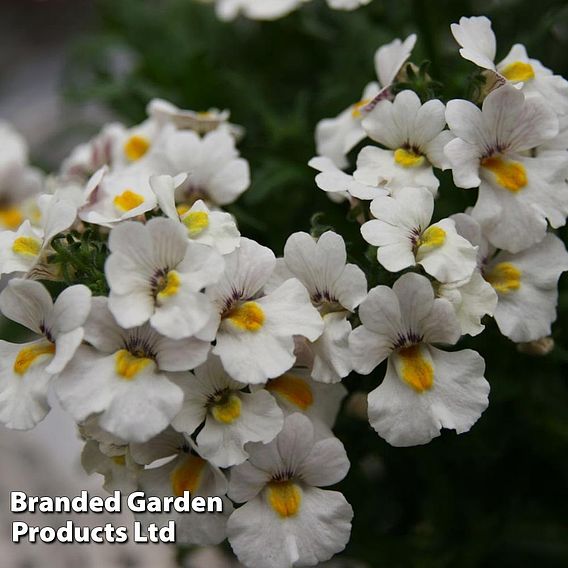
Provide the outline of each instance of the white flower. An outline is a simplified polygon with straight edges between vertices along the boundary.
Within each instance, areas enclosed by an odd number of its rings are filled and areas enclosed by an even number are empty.
[[[471,276],[476,266],[476,249],[465,239],[458,234],[453,219],[444,219],[429,226],[433,212],[434,202],[431,192],[423,188],[408,188],[399,192],[395,198],[381,197],[374,200],[371,204],[371,213],[377,218],[362,224],[361,231],[364,239],[370,244],[378,247],[377,259],[388,271],[395,272],[420,264],[427,273],[444,283],[466,279]]]
[[[156,119],[163,123],[169,122],[173,124],[176,128],[181,130],[190,129],[200,134],[204,134],[213,130],[219,129],[226,129],[230,133],[238,140],[244,135],[244,129],[240,126],[228,122],[231,113],[227,110],[210,109],[206,111],[197,111],[181,109],[169,102],[162,99],[152,99],[147,106],[147,112],[148,116]]]
[[[482,110],[466,100],[453,100],[448,103],[446,113],[447,123],[457,138],[448,143],[445,150],[452,166],[455,185],[466,188],[479,187],[478,201],[470,214],[481,224],[484,233],[494,246],[513,252],[518,252],[544,239],[548,220],[554,228],[564,225],[568,209],[568,193],[565,182],[568,172],[568,163],[563,155],[526,156],[526,152],[558,134],[558,118],[540,98],[525,98],[522,93],[513,87],[506,85],[490,93],[484,101]]]
[[[183,173],[189,174],[186,180],[177,190],[176,201],[190,205],[199,198],[209,203],[222,206],[233,202],[250,186],[250,174],[248,162],[239,156],[234,139],[226,130],[220,129],[213,130],[202,137],[190,130],[179,131],[172,128],[165,130],[155,151],[148,159],[157,174],[169,174],[173,176]]]
[[[81,465],[87,474],[100,473],[104,478],[103,488],[110,493],[119,490],[126,496],[137,489],[137,477],[142,468],[132,460],[127,446],[123,447],[123,453],[110,456],[102,452],[96,439],[91,439],[86,442],[81,454]]]
[[[272,292],[265,294],[263,288],[269,279],[275,266],[275,258],[273,252],[250,239],[242,238],[240,247],[225,257],[226,263],[225,273],[219,283],[207,289],[208,296],[216,303],[221,320],[213,352],[221,358],[224,367],[232,378],[246,384],[264,383],[267,379],[279,376],[294,365],[294,335],[301,335],[314,342],[323,332],[323,322],[318,312],[312,305],[307,291],[297,279],[289,279]]]
[[[10,274],[15,272],[21,274],[29,273],[45,260],[50,248],[51,241],[57,234],[66,230],[74,223],[77,213],[76,207],[52,195],[41,195],[38,199],[38,205],[41,211],[41,228],[34,228],[29,220],[25,220],[16,231],[0,231],[0,274]]]
[[[339,412],[342,401],[347,394],[346,388],[340,383],[326,384],[312,380],[307,370],[303,368],[294,367],[279,377],[269,380],[264,388],[274,396],[285,414],[289,414],[301,412],[311,419],[314,430],[314,435],[317,439],[333,437],[332,430]]]
[[[78,421],[83,421],[93,414],[100,413],[99,424],[105,430],[128,442],[144,442],[167,427],[181,408],[183,400],[183,391],[169,379],[168,372],[182,371],[194,368],[205,361],[210,345],[194,338],[174,340],[161,336],[147,324],[127,330],[120,328],[107,308],[107,298],[98,297],[93,299],[93,308],[85,327],[85,340],[94,347],[81,346],[73,360],[55,382],[56,392],[64,408]]]
[[[327,0],[327,3],[331,9],[350,11],[354,10],[362,6],[369,4],[372,0]]]
[[[568,269],[568,254],[564,245],[560,239],[549,232],[541,242],[521,252],[514,254],[502,251],[486,262],[482,272],[485,278],[497,292],[498,302],[494,316],[501,332],[515,342],[526,342],[539,339],[551,333],[551,325],[556,319],[556,310],[558,295],[557,285],[560,275]]]
[[[369,420],[373,428],[390,444],[396,446],[409,446],[427,443],[440,434],[441,428],[451,428],[462,434],[470,429],[488,405],[489,384],[483,376],[485,365],[481,356],[474,351],[468,350],[446,352],[434,347],[433,343],[455,344],[460,336],[460,327],[450,303],[444,299],[435,299],[431,284],[425,277],[410,273],[399,278],[391,289],[385,286],[373,288],[358,309],[362,325],[354,330],[350,337],[354,366],[359,373],[367,374],[388,357],[387,370],[383,382],[368,395]]]
[[[229,495],[234,501],[246,503],[233,512],[227,524],[229,542],[241,563],[258,568],[288,568],[295,565],[308,566],[327,560],[344,548],[350,537],[352,509],[341,493],[319,489],[339,482],[349,470],[349,462],[341,442],[334,437],[315,441],[309,419],[297,413],[287,417],[282,432],[268,446],[258,443],[247,446],[250,456],[249,461],[234,468],[231,473]]]
[[[177,188],[183,185],[186,179],[186,175],[181,175],[174,178],[168,175],[152,176],[150,182],[151,186],[156,195],[161,210],[170,218],[182,223],[190,240],[214,247],[221,254],[228,254],[239,246],[240,234],[233,216],[227,212],[211,210],[202,200],[198,200],[190,207],[183,205],[175,206],[175,193]]]
[[[228,467],[241,463],[247,459],[248,455],[243,446],[248,442],[258,442],[269,443],[280,431],[283,424],[283,415],[274,398],[265,389],[250,393],[243,391],[246,385],[236,382],[226,374],[217,356],[210,356],[207,362],[195,370],[194,375],[184,375],[176,381],[184,392],[184,403],[182,409],[172,422],[175,429],[190,435],[202,424],[204,425],[197,435],[196,441],[201,455],[219,467]]]
[[[25,140],[7,123],[0,121],[0,146],[3,150],[0,154],[0,229],[16,230],[25,219],[19,205],[27,198],[40,190],[41,184],[41,173],[28,165],[28,149]]]
[[[97,171],[89,180],[84,191],[84,204],[79,211],[79,218],[86,222],[109,227],[118,222],[140,216],[156,207],[157,203],[156,197],[150,186],[149,179],[153,171],[149,162],[143,161],[139,164],[135,164],[115,172],[110,172],[106,166]]]
[[[367,287],[365,275],[357,265],[346,263],[347,257],[345,244],[341,236],[328,230],[316,240],[306,233],[300,232],[292,234],[286,242],[283,259],[279,260],[271,282],[273,287],[292,277],[297,278],[307,289],[313,305],[319,310],[324,323],[323,334],[314,342],[309,345],[312,355],[312,368],[311,375],[314,380],[331,383],[338,382],[352,371],[348,340],[352,328],[348,318],[366,295]]]
[[[387,149],[370,146],[363,147],[357,159],[357,168],[354,174],[355,180],[368,185],[383,186],[392,191],[407,187],[427,187],[435,196],[440,182],[433,172],[433,167],[447,169],[448,164],[443,152],[444,145],[453,137],[449,132],[444,130],[446,123],[444,115],[445,106],[438,100],[429,100],[424,105],[413,91],[405,90],[398,94],[393,102],[386,100],[380,101],[375,107],[362,121],[362,125],[369,137]]]
[[[180,497],[188,490],[192,499],[196,497],[221,497],[223,504],[223,512],[189,513],[179,513],[175,511],[157,513],[153,512],[137,513],[136,518],[146,526],[151,523],[155,523],[159,526],[165,526],[168,522],[174,520],[176,527],[176,541],[180,544],[196,544],[201,545],[218,544],[226,538],[226,520],[233,510],[232,504],[225,496],[228,484],[224,475],[216,466],[202,458],[192,441],[180,434],[174,435],[169,430],[149,441],[146,445],[151,447],[150,453],[160,453],[160,446],[162,446],[162,455],[175,455],[175,458],[162,465],[145,469],[138,474],[138,488],[148,495],[159,497]],[[133,456],[149,454],[140,444],[133,452]]]
[[[82,182],[86,182],[91,176],[101,168],[108,165],[111,169],[114,165],[113,160],[115,149],[119,142],[124,138],[125,128],[121,123],[111,123],[104,126],[100,132],[88,142],[78,145],[63,162],[60,169],[61,176],[64,180],[75,179]]]
[[[566,114],[568,110],[568,82],[560,76],[555,75],[538,61],[528,57],[525,46],[516,43],[505,58],[495,66],[496,40],[489,18],[483,16],[468,18],[462,17],[458,24],[452,24],[451,29],[456,41],[461,45],[460,53],[464,58],[483,68],[496,72],[510,82],[519,86],[527,95],[537,93],[560,114]]]
[[[366,135],[361,124],[363,118],[380,100],[390,97],[390,88],[396,77],[409,57],[416,42],[416,35],[412,34],[403,41],[396,39],[392,42],[381,47],[376,52],[374,58],[375,66],[378,82],[369,83],[365,88],[360,101],[352,105],[343,111],[335,118],[321,120],[316,127],[316,147],[318,155],[329,158],[333,161],[338,168],[344,169],[348,164],[347,155]]]
[[[324,157],[314,157],[309,161],[308,165],[320,172],[315,179],[316,185],[321,189],[326,192],[333,201],[339,202],[347,198],[351,197],[363,200],[371,200],[377,197],[390,194],[386,188],[367,185],[356,181],[353,176],[346,173],[339,169],[330,158]]]
[[[216,0],[216,11],[219,18],[225,21],[235,19],[240,13],[251,19],[260,20],[274,20],[282,17],[288,14],[297,8],[303,3],[310,0]]]
[[[15,279],[10,281],[0,296],[0,309],[4,315],[40,335],[41,339],[22,344],[16,344],[0,341],[0,422],[13,429],[30,429],[43,419],[50,409],[47,399],[48,389],[52,376],[62,371],[74,355],[83,338],[83,325],[90,310],[91,293],[84,285],[70,286],[60,294],[54,304],[46,289],[37,281]]]
[[[121,327],[128,328],[139,326],[148,321],[161,334],[174,339],[195,336],[209,340],[213,338],[218,319],[215,308],[202,291],[204,287],[217,282],[223,273],[224,265],[222,257],[211,247],[189,241],[183,227],[172,219],[154,218],[144,225],[136,222],[126,222],[112,229],[109,239],[110,256],[106,259],[105,272],[110,289],[108,307]],[[206,329],[213,327],[213,335]]]

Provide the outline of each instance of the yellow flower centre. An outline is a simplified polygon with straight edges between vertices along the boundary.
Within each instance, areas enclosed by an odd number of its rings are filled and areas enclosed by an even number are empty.
[[[188,455],[172,472],[170,476],[171,485],[173,494],[178,497],[183,496],[184,491],[188,491],[193,496],[197,492],[206,463],[206,461],[197,455]]]
[[[19,351],[14,362],[13,369],[16,374],[24,375],[33,364],[44,358],[44,356],[51,356],[55,354],[55,344],[47,341],[30,345],[23,348]]]
[[[396,354],[394,360],[397,373],[403,381],[417,392],[421,393],[431,388],[434,380],[434,367],[431,359],[422,346],[418,344],[399,349]]]
[[[190,213],[183,218],[183,222],[187,229],[188,233],[190,237],[196,237],[206,229],[209,225],[209,216],[208,212],[204,211],[195,211]]]
[[[494,174],[499,185],[515,194],[527,185],[528,181],[526,170],[523,163],[505,160],[499,157],[489,157],[481,160],[481,166]]]
[[[166,276],[161,278],[158,283],[156,295],[158,299],[164,299],[173,296],[177,294],[180,288],[181,284],[180,274],[173,270],[168,272]]]
[[[397,164],[405,168],[410,168],[422,166],[425,160],[424,156],[411,150],[403,148],[397,148],[394,153],[394,159]]]
[[[353,118],[358,119],[362,117],[362,110],[365,106],[371,102],[371,99],[366,98],[368,99],[363,99],[353,105],[352,104],[351,114]]]
[[[181,216],[188,212],[190,209],[190,205],[189,205],[186,203],[181,203],[176,206],[176,210],[179,216]]]
[[[510,81],[515,82],[522,82],[530,80],[535,77],[535,73],[533,68],[531,64],[524,62],[520,61],[516,61],[509,64],[502,69],[500,74]]]
[[[146,154],[150,147],[150,141],[146,137],[139,135],[133,135],[128,138],[124,144],[123,150],[126,157],[129,161],[136,161],[143,157]]]
[[[125,455],[117,455],[119,456],[114,456],[111,458],[113,462],[117,465],[121,466],[125,466],[126,464],[126,462]]]
[[[134,209],[139,206],[144,202],[144,197],[128,189],[123,192],[115,197],[113,201],[114,204],[117,209],[122,212],[126,212]]]
[[[228,320],[236,327],[242,330],[253,332],[260,330],[264,324],[265,320],[265,315],[263,310],[258,303],[251,301],[247,301],[229,312],[224,318]]]
[[[41,242],[38,238],[34,237],[26,236],[20,236],[15,239],[12,246],[12,251],[17,254],[24,256],[35,257],[39,255],[41,248]]]
[[[241,400],[237,394],[233,393],[227,393],[211,406],[211,413],[215,420],[224,424],[231,424],[241,416]]]
[[[153,363],[152,359],[142,356],[134,355],[125,349],[120,349],[115,355],[115,370],[118,375],[124,379],[131,380],[135,378],[137,374],[141,372],[147,365]]]
[[[271,481],[268,485],[266,490],[268,503],[272,508],[280,517],[285,518],[295,516],[299,511],[302,499],[302,495],[299,486],[290,481],[286,481]]]
[[[521,285],[521,279],[522,273],[516,266],[508,262],[502,262],[494,266],[489,272],[484,275],[487,282],[500,294],[506,294],[519,289]]]
[[[446,232],[440,227],[434,225],[427,228],[422,234],[418,242],[418,247],[422,249],[423,247],[436,248],[440,247],[445,243],[446,239]]]
[[[299,377],[289,374],[285,374],[268,382],[265,388],[270,392],[275,393],[283,397],[288,401],[303,411],[305,411],[313,404],[314,400],[313,394],[310,386],[307,381]]]
[[[20,210],[14,207],[9,207],[7,208],[0,209],[0,225],[7,229],[14,230],[18,228],[21,224],[23,222],[24,218]]]

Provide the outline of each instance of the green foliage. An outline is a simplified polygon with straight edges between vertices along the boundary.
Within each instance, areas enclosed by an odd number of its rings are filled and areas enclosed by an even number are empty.
[[[186,109],[230,108],[233,122],[244,125],[247,133],[239,148],[252,165],[253,187],[229,210],[237,216],[242,232],[280,252],[288,234],[300,229],[319,234],[330,226],[346,238],[350,260],[364,267],[371,285],[391,282],[391,276],[376,263],[376,251],[363,243],[356,218],[366,210],[348,211],[348,205],[331,203],[315,186],[307,161],[315,154],[313,132],[319,119],[334,116],[358,99],[365,85],[374,78],[373,53],[381,44],[417,31],[419,39],[405,83],[426,99],[436,95],[444,100],[471,95],[480,87],[480,74],[460,58],[448,26],[461,16],[484,13],[492,18],[498,39],[498,58],[504,56],[514,42],[526,43],[529,53],[560,74],[568,75],[568,7],[564,1],[491,0],[373,0],[369,6],[351,13],[334,12],[317,0],[281,21],[261,23],[241,19],[229,24],[218,22],[210,7],[187,0],[101,0],[99,32],[76,46],[65,86],[71,100],[97,99],[110,107],[127,123],[141,122],[148,99],[161,96]],[[341,487],[356,510],[352,539],[345,554],[383,568],[504,567],[568,566],[566,515],[568,468],[568,364],[567,293],[564,279],[560,297],[560,318],[555,327],[556,351],[543,359],[521,354],[490,323],[484,335],[461,342],[485,355],[492,390],[490,406],[470,433],[460,436],[447,432],[427,446],[404,449],[390,447],[371,430],[367,422],[344,411],[336,429],[354,465]],[[56,239],[57,259],[78,281],[91,282],[94,294],[106,291],[102,262],[105,252],[94,240]],[[444,173],[436,213],[437,219],[463,209],[474,202],[475,192],[454,189],[449,173]],[[369,391],[380,382],[384,367],[367,377],[352,376],[345,382],[350,391]]]

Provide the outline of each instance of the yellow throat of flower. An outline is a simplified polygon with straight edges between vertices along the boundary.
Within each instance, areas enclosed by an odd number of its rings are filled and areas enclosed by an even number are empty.
[[[399,349],[394,355],[395,367],[398,375],[404,382],[418,393],[422,393],[432,388],[434,381],[434,368],[432,360],[425,347],[420,344],[417,344]]]
[[[497,183],[502,187],[513,193],[517,193],[527,185],[528,179],[526,169],[522,163],[495,156],[484,158],[481,162],[481,166],[493,174]]]
[[[424,156],[410,149],[399,148],[394,151],[394,159],[397,164],[405,168],[411,168],[418,167],[424,164],[425,160]]]
[[[184,491],[189,491],[192,496],[196,493],[200,484],[206,463],[206,461],[197,455],[187,455],[172,472],[170,477],[172,492],[177,497],[183,496]]]
[[[510,262],[503,262],[495,265],[491,270],[484,274],[485,280],[490,283],[493,288],[500,294],[506,294],[518,290],[521,286],[522,271]]]
[[[530,63],[520,61],[516,61],[509,64],[502,69],[500,73],[507,79],[512,82],[527,82],[535,77],[534,69]]]
[[[265,322],[265,315],[263,310],[257,302],[251,301],[247,301],[233,309],[223,317],[224,319],[232,323],[235,328],[245,331],[254,332],[261,330]]]
[[[289,480],[283,481],[278,481],[274,480],[267,485],[266,492],[267,501],[271,508],[282,518],[294,517],[298,512],[300,508],[302,499],[302,495],[300,487],[296,484]]]

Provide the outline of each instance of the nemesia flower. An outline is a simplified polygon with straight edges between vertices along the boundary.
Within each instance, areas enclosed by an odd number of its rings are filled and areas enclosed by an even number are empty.
[[[225,21],[234,20],[240,13],[251,19],[262,20],[275,20],[288,14],[305,2],[310,0],[216,0],[216,11],[219,18]]]
[[[55,196],[47,195],[41,195],[38,199],[38,206],[41,211],[41,227],[37,228],[33,227],[29,220],[25,220],[16,231],[0,231],[0,274],[8,274],[15,273],[24,274],[28,273],[37,267],[45,260],[50,248],[51,241],[57,234],[66,230],[74,223],[77,215],[77,209],[72,204],[59,199]]]
[[[427,187],[435,196],[440,182],[433,172],[433,166],[445,170],[449,165],[443,151],[444,146],[452,137],[451,133],[445,130],[444,104],[436,99],[422,104],[419,98],[413,91],[405,90],[398,94],[393,101],[385,100],[378,102],[375,107],[362,121],[362,126],[369,137],[387,149],[370,146],[363,147],[357,159],[357,168],[354,174],[355,180],[365,184],[383,186],[393,192],[405,187]]]
[[[371,200],[376,197],[388,195],[389,191],[385,188],[376,186],[371,186],[355,181],[352,175],[347,174],[338,168],[330,158],[324,157],[314,157],[309,161],[308,165],[320,172],[315,178],[316,185],[321,189],[326,192],[333,201],[339,202],[347,198],[352,197],[363,200]]]
[[[89,180],[84,191],[84,204],[79,210],[79,218],[85,222],[109,227],[118,222],[140,216],[156,207],[157,201],[149,182],[151,170],[146,162],[127,167],[116,172],[110,172],[106,166],[97,171]]]
[[[314,380],[325,382],[338,382],[352,371],[351,360],[348,343],[348,336],[352,329],[348,318],[366,295],[367,285],[364,273],[358,266],[346,262],[347,258],[345,244],[341,236],[328,230],[316,240],[306,233],[298,232],[291,235],[286,242],[283,258],[279,260],[271,282],[272,287],[295,276],[307,289],[314,307],[318,309],[324,323],[324,329],[321,336],[306,347],[312,352],[311,375]]]
[[[207,326],[215,328],[218,318],[215,308],[201,290],[219,280],[224,268],[223,259],[213,248],[188,240],[183,226],[170,219],[154,218],[144,225],[136,222],[126,222],[112,229],[109,238],[110,253],[105,265],[105,272],[110,289],[108,306],[120,326],[127,328],[143,325],[147,320],[161,334],[174,339],[180,339],[194,335],[210,341],[214,335],[206,330]]]
[[[468,241],[457,233],[453,219],[445,219],[430,225],[434,204],[431,192],[423,188],[406,188],[398,193],[395,198],[387,197],[380,197],[371,202],[371,212],[376,218],[362,224],[361,231],[364,239],[370,244],[378,247],[377,260],[389,271],[396,272],[418,264],[422,266],[426,272],[441,282],[446,283],[470,278],[476,266],[477,251]]]
[[[132,493],[137,489],[137,479],[138,473],[142,470],[142,466],[135,463],[130,456],[127,445],[123,450],[124,453],[110,456],[102,452],[96,440],[88,440],[83,448],[81,455],[81,464],[86,473],[90,475],[94,473],[98,473],[104,477],[103,487],[107,492],[111,493],[118,490],[125,495]]]
[[[217,129],[207,133],[202,137],[190,130],[176,130],[171,128],[165,129],[155,153],[147,159],[154,169],[154,174],[169,174],[173,176],[183,173],[188,174],[186,181],[176,191],[176,202],[190,205],[200,198],[208,203],[221,206],[234,202],[250,185],[250,172],[248,162],[239,156],[234,137],[225,130]]]
[[[197,435],[196,442],[201,456],[220,467],[228,467],[241,463],[247,459],[248,455],[243,446],[248,442],[270,442],[281,430],[283,423],[283,414],[272,395],[264,389],[253,392],[243,392],[246,385],[236,382],[227,375],[217,357],[212,354],[208,361],[194,371],[194,376],[185,377],[176,383],[184,390],[184,403],[180,412],[172,421],[173,427],[191,436],[202,423],[203,427]]]
[[[306,368],[294,367],[280,376],[267,382],[264,388],[273,395],[286,415],[300,412],[310,418],[314,431],[315,439],[328,438],[333,436],[332,429],[335,423],[342,402],[347,394],[347,390],[341,383],[327,384],[312,380]]]
[[[350,338],[354,367],[358,373],[367,374],[383,361],[388,358],[387,370],[382,384],[368,394],[368,410],[370,424],[386,441],[395,446],[408,446],[424,444],[440,434],[441,428],[452,428],[459,434],[468,431],[488,405],[489,384],[483,376],[485,365],[482,357],[473,350],[446,352],[434,347],[434,343],[455,344],[460,336],[460,327],[451,304],[445,299],[435,299],[431,283],[423,276],[410,273],[400,277],[391,288],[380,286],[373,288],[358,309],[362,325],[353,331]]]
[[[463,57],[484,69],[494,71],[511,83],[519,86],[526,95],[537,94],[545,99],[557,113],[565,115],[568,111],[568,81],[557,75],[553,75],[552,71],[543,66],[539,61],[528,57],[525,46],[516,43],[505,58],[498,65],[494,63],[496,52],[496,39],[491,26],[491,21],[485,16],[479,17],[462,17],[458,24],[451,24],[451,30],[453,35],[462,48],[459,52]]]
[[[225,476],[220,469],[203,458],[191,440],[178,433],[168,430],[144,444],[138,444],[133,450],[133,456],[137,458],[151,458],[154,454],[175,455],[175,458],[162,465],[145,469],[137,475],[138,489],[143,491],[148,495],[159,497],[182,497],[187,490],[192,499],[196,497],[221,497],[223,505],[223,512],[208,512],[203,514],[191,513],[179,513],[174,510],[160,513],[150,512],[136,514],[136,519],[146,526],[151,523],[164,527],[170,521],[174,521],[176,528],[176,542],[183,544],[194,544],[201,545],[218,544],[226,538],[226,525],[228,517],[233,510],[232,503],[225,497],[228,485]],[[150,463],[148,459],[143,462]]]
[[[266,445],[258,443],[248,445],[249,460],[231,470],[229,495],[235,502],[246,503],[232,513],[227,526],[229,543],[241,563],[259,568],[287,568],[294,565],[304,566],[326,561],[344,548],[350,536],[352,509],[341,493],[320,488],[335,484],[345,476],[349,468],[349,462],[342,444],[335,438],[314,440],[312,426],[308,418],[300,414],[292,414],[286,418],[283,429],[276,439]]]
[[[54,303],[45,287],[38,282],[30,280],[12,279],[0,295],[0,309],[6,317],[26,327],[42,338],[28,343],[15,344],[0,340],[0,422],[12,429],[30,429],[43,419],[50,409],[47,399],[48,388],[53,376],[63,371],[74,355],[83,338],[83,325],[90,310],[91,296],[89,289],[82,285],[70,286],[62,292]]]
[[[291,278],[269,293],[264,293],[263,289],[272,274],[276,260],[271,250],[249,239],[241,238],[241,244],[233,253],[225,256],[226,266],[224,275],[217,284],[208,288],[207,293],[217,306],[221,319],[213,352],[220,357],[225,369],[232,378],[246,384],[264,383],[267,379],[277,377],[294,365],[294,336],[303,336],[314,342],[322,333],[324,325],[320,315],[312,305],[307,291],[297,279]]]
[[[229,123],[230,111],[224,110],[210,109],[202,112],[181,109],[169,102],[162,99],[152,99],[147,106],[147,113],[149,117],[155,118],[163,123],[172,123],[178,130],[193,130],[199,134],[203,134],[219,128],[228,130],[237,140],[243,136],[245,130],[240,126]]]
[[[484,277],[497,293],[498,301],[494,316],[501,332],[515,342],[525,342],[537,340],[551,333],[551,325],[556,319],[556,309],[558,297],[557,285],[561,274],[568,270],[568,253],[562,241],[549,232],[541,242],[516,254],[501,251],[487,261],[483,268]]]
[[[7,123],[0,120],[0,146],[3,150],[0,154],[0,229],[16,230],[26,218],[20,209],[20,205],[26,198],[37,193],[41,186],[41,173],[28,165],[28,149],[25,140]]]
[[[544,239],[548,220],[553,228],[564,225],[568,211],[568,194],[565,183],[568,167],[565,157],[561,155],[526,156],[526,152],[558,134],[558,120],[550,107],[539,98],[527,98],[512,86],[506,85],[490,93],[485,100],[481,110],[466,100],[453,100],[448,103],[446,113],[448,125],[457,138],[447,144],[445,151],[451,163],[455,185],[464,188],[479,187],[478,200],[470,214],[481,224],[483,232],[494,246],[516,253]]]
[[[186,230],[188,238],[193,241],[214,247],[222,255],[230,253],[238,247],[240,242],[240,234],[233,216],[227,212],[212,210],[201,200],[197,200],[191,207],[180,205],[176,207],[175,200],[175,190],[184,183],[186,175],[173,178],[167,175],[153,176],[150,181],[151,186],[156,195],[160,208],[167,217],[182,223]]]
[[[166,428],[181,408],[183,400],[183,391],[169,379],[169,373],[194,368],[205,361],[210,347],[208,343],[194,338],[174,340],[161,336],[147,324],[126,330],[118,325],[109,310],[106,297],[95,297],[93,301],[93,308],[85,326],[85,340],[92,346],[81,346],[75,357],[55,382],[55,389],[62,406],[80,423],[93,414],[100,413],[99,424],[103,429],[127,442],[144,442]]]
[[[390,88],[411,53],[416,41],[416,35],[412,34],[403,41],[397,39],[379,48],[375,53],[374,60],[378,82],[369,83],[365,88],[360,101],[352,105],[343,111],[335,118],[321,120],[316,127],[316,147],[318,155],[329,158],[333,161],[338,168],[344,169],[348,164],[346,156],[354,147],[367,136],[360,123],[368,112],[381,100],[391,96]]]

